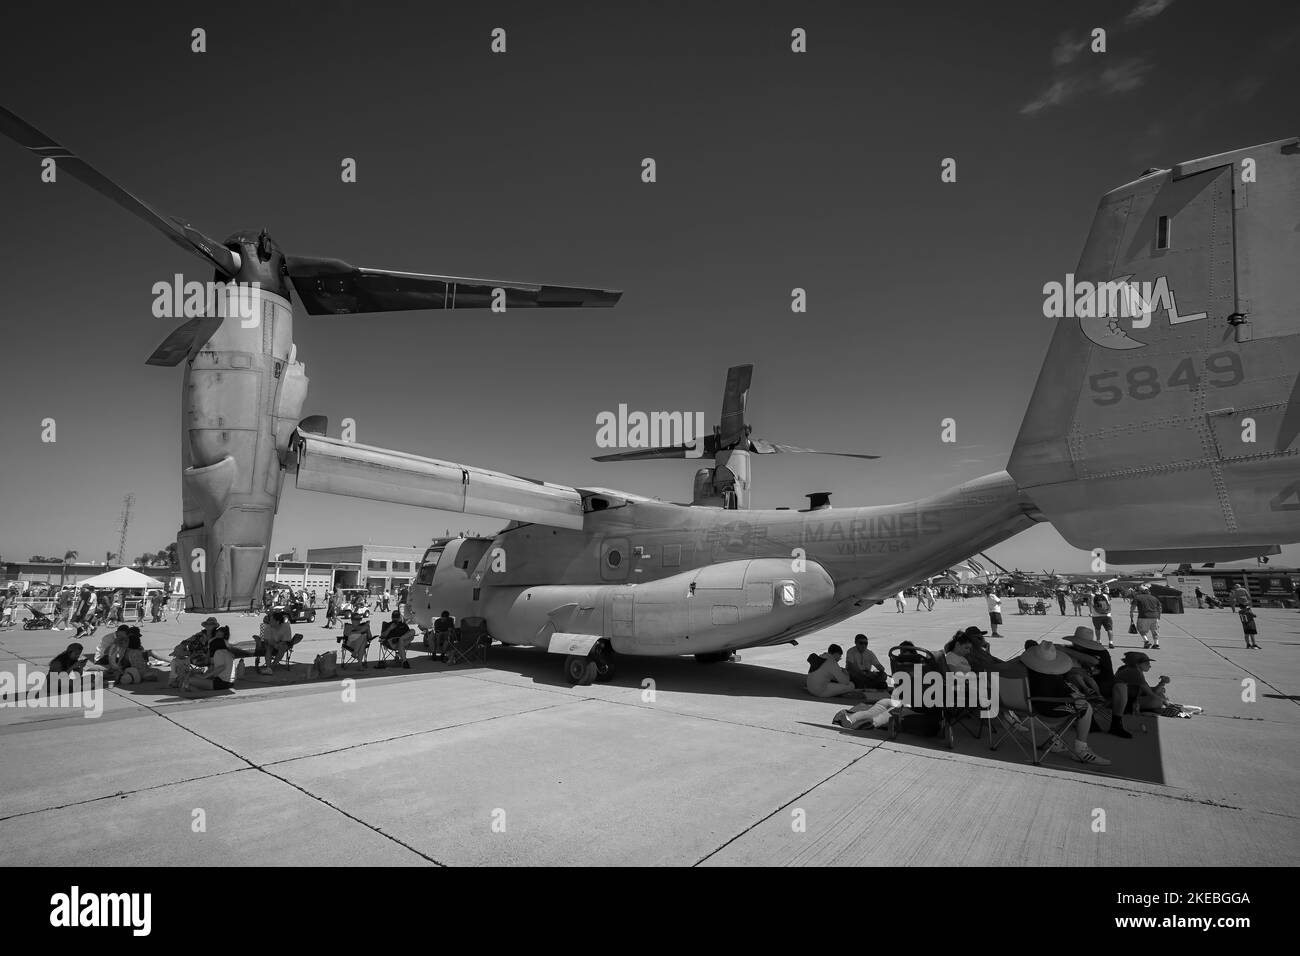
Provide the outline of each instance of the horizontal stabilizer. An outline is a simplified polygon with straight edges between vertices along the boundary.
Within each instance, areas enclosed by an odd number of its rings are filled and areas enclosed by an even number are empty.
[[[577,530],[583,527],[582,497],[575,489],[405,453],[367,446],[300,431],[296,435],[298,487],[309,490]]]
[[[1106,551],[1107,563],[1122,565],[1141,565],[1182,563],[1223,562],[1246,560],[1262,556],[1276,555],[1282,551],[1279,545],[1259,545],[1196,549],[1167,549],[1115,551]]]

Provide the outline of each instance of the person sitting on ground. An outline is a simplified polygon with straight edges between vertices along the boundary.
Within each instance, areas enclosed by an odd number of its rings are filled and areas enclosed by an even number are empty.
[[[141,681],[157,681],[160,673],[150,665],[151,653],[142,647],[142,633],[140,628],[133,626],[128,629],[126,657],[127,667],[135,669]]]
[[[93,662],[85,665],[84,670],[98,672],[104,675],[103,679],[115,681],[119,679],[126,668],[130,666],[127,654],[129,643],[129,627],[119,627],[113,636],[108,648],[101,654],[93,659]]]
[[[129,638],[130,628],[126,623],[117,627],[115,631],[105,633],[100,639],[91,656],[92,661],[97,661],[101,658],[106,656],[118,638]],[[78,633],[78,637],[83,636]]]
[[[171,652],[171,677],[169,687],[177,687],[194,666],[206,666],[209,661],[209,646],[215,638],[219,622],[215,617],[210,616],[201,622],[201,630],[176,645]]]
[[[234,686],[235,674],[238,661],[230,652],[225,637],[214,638],[210,647],[212,652],[210,665],[201,671],[195,671],[185,678],[181,685],[183,689],[222,690],[230,689]]]
[[[443,610],[440,616],[433,623],[434,640],[433,657],[446,663],[449,647],[454,635],[455,622],[448,610]]]
[[[829,698],[857,692],[847,672],[840,666],[839,662],[843,655],[842,647],[832,643],[824,655],[815,655],[822,658],[822,662],[807,676],[806,683],[807,691],[820,698]]]
[[[83,650],[83,644],[73,642],[68,645],[64,651],[51,660],[48,669],[48,675],[65,674],[80,674],[84,665],[82,658]]]
[[[403,669],[410,669],[410,664],[406,654],[406,649],[414,637],[414,632],[402,619],[400,610],[393,610],[390,621],[385,623],[381,632],[380,639],[384,646],[393,651],[397,660],[401,662]]]
[[[1130,707],[1137,712],[1158,712],[1164,709],[1166,701],[1148,685],[1145,676],[1154,660],[1140,650],[1124,653],[1123,664],[1115,673],[1112,691],[1112,718],[1109,732],[1118,737],[1131,738],[1132,734],[1123,727],[1123,716]]]
[[[846,655],[846,669],[852,683],[859,689],[868,689],[883,690],[887,688],[887,672],[875,654],[869,648],[866,634],[856,634],[853,645]]]
[[[271,673],[273,666],[281,661],[287,652],[301,640],[301,636],[293,634],[284,611],[273,611],[263,623],[261,627],[255,652],[254,668],[257,673]],[[267,665],[265,669],[258,665],[262,656],[266,657]]]
[[[1072,658],[1060,652],[1051,641],[1043,641],[1022,653],[1020,658],[1026,669],[1034,712],[1045,717],[1061,717],[1075,710],[1080,715],[1074,726],[1076,738],[1071,756],[1077,761],[1098,766],[1110,765],[1110,761],[1096,754],[1089,747],[1088,738],[1092,725],[1093,708],[1071,686],[1064,676],[1076,666]]]

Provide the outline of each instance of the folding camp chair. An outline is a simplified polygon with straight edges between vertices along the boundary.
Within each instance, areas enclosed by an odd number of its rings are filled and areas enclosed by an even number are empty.
[[[377,645],[379,652],[379,659],[376,665],[376,669],[385,669],[390,662],[397,664],[396,649],[386,642],[384,634],[388,629],[387,621],[379,636]]]
[[[1077,700],[1073,697],[1057,698],[1032,697],[1027,676],[1011,677],[999,675],[1001,712],[1012,715],[1008,726],[995,739],[991,733],[990,749],[995,750],[1010,737],[1026,756],[1032,756],[1032,763],[1038,765],[1054,749],[1069,753],[1069,747],[1063,737],[1082,716],[1082,711],[1073,706]],[[1054,716],[1048,716],[1035,712],[1034,705],[1060,704],[1064,713]],[[1023,738],[1025,731],[1017,729],[1017,723],[1027,727],[1030,747],[1026,750]]]
[[[461,625],[454,630],[452,639],[448,647],[448,665],[469,664],[482,664],[486,661],[487,648],[491,641],[491,637],[487,632],[484,619],[480,617],[467,617],[462,620]]]
[[[270,668],[274,667],[273,656],[269,647],[260,635],[255,635],[253,645],[253,655],[255,663],[264,658],[266,667]],[[287,668],[292,667],[292,656],[295,648],[303,639],[303,634],[293,634],[291,640],[280,657],[280,662]],[[245,657],[249,655],[245,652],[236,653],[236,657]]]
[[[397,655],[398,647],[390,644],[387,636],[393,622],[385,621],[378,639],[379,659],[376,669],[385,669],[391,661],[395,666],[401,663]],[[408,639],[408,648],[410,642]]]
[[[1025,600],[1021,599],[1017,599],[1017,603],[1018,613],[1021,615],[1031,614],[1033,611],[1029,603]]]
[[[343,634],[335,640],[340,644],[339,659],[340,669],[344,668],[351,661],[359,663],[361,668],[365,668],[370,643],[375,639],[368,622],[355,625],[350,624],[345,626]],[[359,635],[364,637],[363,643],[356,640]],[[357,648],[350,646],[349,641],[353,644],[360,644]]]

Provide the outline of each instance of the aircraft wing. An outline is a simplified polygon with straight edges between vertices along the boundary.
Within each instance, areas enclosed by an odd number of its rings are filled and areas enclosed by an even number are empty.
[[[505,308],[542,308],[613,307],[622,296],[620,291],[410,273],[357,267],[340,260],[314,257],[287,256],[286,267],[305,310],[312,315],[435,309],[485,309],[493,307],[498,290]]]
[[[582,497],[576,489],[435,459],[340,440],[298,430],[293,443],[297,456],[297,486],[309,490],[577,530],[583,527]]]

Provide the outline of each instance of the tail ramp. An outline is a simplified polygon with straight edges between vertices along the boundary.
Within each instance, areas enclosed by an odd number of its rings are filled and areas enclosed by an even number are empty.
[[[1007,468],[1015,480],[1072,546],[1140,560],[1149,551],[1191,560],[1216,553],[1263,554],[1300,539],[1300,247],[1300,140],[1293,138],[1154,170],[1102,197],[1076,272],[1044,287],[1045,313],[1060,317]]]

